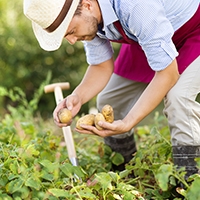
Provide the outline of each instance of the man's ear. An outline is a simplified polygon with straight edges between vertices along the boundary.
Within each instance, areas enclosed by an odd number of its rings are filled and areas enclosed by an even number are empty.
[[[87,9],[87,10],[91,11],[94,5],[93,2],[94,4],[94,0],[82,0],[82,7],[83,9]]]

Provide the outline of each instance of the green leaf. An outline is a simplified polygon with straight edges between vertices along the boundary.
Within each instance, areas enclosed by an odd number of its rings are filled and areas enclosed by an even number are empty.
[[[81,171],[81,168],[77,166],[73,166],[73,168],[74,174],[80,178],[83,178],[85,175],[83,171],[82,169]]]
[[[35,188],[33,189],[40,190],[41,186],[41,183],[39,179],[35,177],[31,176],[33,177],[30,177],[26,180],[25,185],[28,187]]]
[[[22,198],[18,196],[14,196],[13,194],[14,199],[17,200],[22,200]]]
[[[70,198],[73,197],[70,193],[70,192],[63,189],[58,189],[52,188],[54,189],[49,189],[48,192],[50,192],[53,196],[60,197]]]
[[[124,170],[120,172],[119,171],[119,175],[121,179],[127,177],[130,173],[130,171],[125,169],[126,170]]]
[[[105,144],[104,147],[104,153],[108,155],[110,155],[112,152],[112,150],[109,146]]]
[[[21,197],[21,199],[28,199],[28,197],[30,194],[30,189],[29,191],[28,187],[24,186],[21,188],[13,194],[13,198],[14,196],[16,200],[16,197]]]
[[[112,184],[111,186],[112,179],[110,175],[106,173],[103,172],[101,173],[96,174],[96,177],[98,182],[102,187],[104,189],[111,189],[112,191]]]
[[[6,188],[7,192],[12,194],[17,191],[21,188],[24,182],[23,181],[21,178],[17,178],[19,179],[15,179],[10,182],[6,185]]]
[[[51,174],[44,170],[43,169],[40,175],[40,177],[48,181],[53,181],[54,179],[54,178],[53,174]]]
[[[61,164],[60,168],[63,173],[68,177],[73,178],[71,177],[82,178],[85,176],[83,171],[77,166],[72,166],[72,164],[68,163],[66,163],[62,165]]]
[[[3,200],[12,200],[14,199],[9,196],[10,195],[5,194],[1,194],[0,192],[0,199]]]
[[[7,176],[2,174],[0,178],[0,186],[4,186],[3,187],[7,184],[8,180]]]
[[[9,167],[13,160],[13,159],[9,157],[4,163],[4,167]]]
[[[124,162],[124,158],[123,157],[120,153],[114,152],[112,155],[111,159],[113,164],[117,165],[117,166],[123,163]]]
[[[124,197],[124,199],[123,200],[137,199],[140,200],[144,200],[146,199],[139,197],[141,198],[138,198],[134,195],[127,192],[125,192]]]
[[[132,191],[136,188],[135,187],[129,184],[123,183],[125,182],[120,182],[118,186],[121,190]]]
[[[18,174],[18,167],[17,162],[18,161],[14,160],[13,161],[10,165],[10,170],[11,170],[13,174]]]
[[[40,164],[44,166],[47,170],[47,171],[51,173],[55,171],[57,168],[58,170],[59,164],[57,163],[53,163],[48,160],[43,160],[39,162]]]
[[[106,200],[117,200],[112,196],[114,195],[109,193],[106,197]]]
[[[199,193],[200,186],[199,188],[200,184],[200,176],[196,178],[192,183],[192,184],[187,193],[186,196],[187,199],[193,199],[195,200],[200,199],[200,191]]]
[[[96,197],[93,193],[93,191],[89,188],[85,188],[82,190],[78,191],[79,195],[83,198],[84,198],[88,200],[92,200],[96,199]]]
[[[6,88],[2,87],[0,87],[0,96],[7,96],[8,94],[8,92]]]
[[[136,196],[130,192],[124,191],[122,191],[123,196],[123,200],[127,200],[136,199]]]
[[[34,144],[30,144],[27,148],[25,152],[25,154],[27,154],[29,156],[37,156],[41,153],[35,149],[35,145]]]
[[[121,178],[118,174],[111,171],[107,173],[111,176],[111,177],[113,181],[113,182],[118,183],[118,182],[120,179]]]
[[[114,194],[113,195],[114,199],[117,200],[123,200],[121,196],[122,195]]]
[[[72,177],[74,173],[73,167],[70,163],[66,163],[62,165],[61,164],[60,168],[63,173],[68,177]]]
[[[161,166],[158,170],[156,175],[155,176],[160,187],[163,191],[167,191],[168,188],[169,176],[173,174],[173,169],[172,164],[165,164]]]

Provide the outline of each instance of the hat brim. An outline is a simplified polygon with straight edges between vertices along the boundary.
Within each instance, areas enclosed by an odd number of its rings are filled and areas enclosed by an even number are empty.
[[[73,17],[79,3],[79,0],[73,0],[73,2],[66,16],[62,22],[56,30],[50,33],[45,30],[40,26],[37,24],[33,22],[32,23],[33,30],[36,37],[42,49],[46,50],[47,51],[53,51],[57,50],[61,46],[62,42],[67,30],[70,23]]]

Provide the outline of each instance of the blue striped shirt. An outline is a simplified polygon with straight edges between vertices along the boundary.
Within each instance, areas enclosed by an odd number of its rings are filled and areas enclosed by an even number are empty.
[[[122,37],[112,23],[119,20],[127,36],[140,44],[146,55],[149,65],[153,70],[157,71],[165,69],[176,57],[178,53],[171,39],[175,31],[191,18],[197,9],[199,4],[199,0],[98,0],[99,5],[102,13],[103,23],[104,25],[103,30],[98,32],[96,37],[91,41],[83,41],[86,53],[87,61],[90,65],[95,65],[103,62],[111,58],[113,54],[113,50],[109,40],[117,40]]]

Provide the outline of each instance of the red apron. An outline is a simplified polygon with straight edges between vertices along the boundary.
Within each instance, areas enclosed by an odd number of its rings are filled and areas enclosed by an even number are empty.
[[[144,52],[139,44],[133,40],[129,39],[126,35],[119,21],[114,23],[114,24],[119,32],[123,36],[123,40],[110,40],[114,42],[123,43],[120,50],[119,54],[115,62],[115,66],[114,73],[128,79],[140,82],[144,82],[147,83],[151,81],[155,73],[150,67],[145,56]],[[181,74],[200,54],[200,5],[198,9],[191,19],[187,22],[175,32],[172,38],[173,41],[179,54],[176,59],[178,64],[179,73]]]

